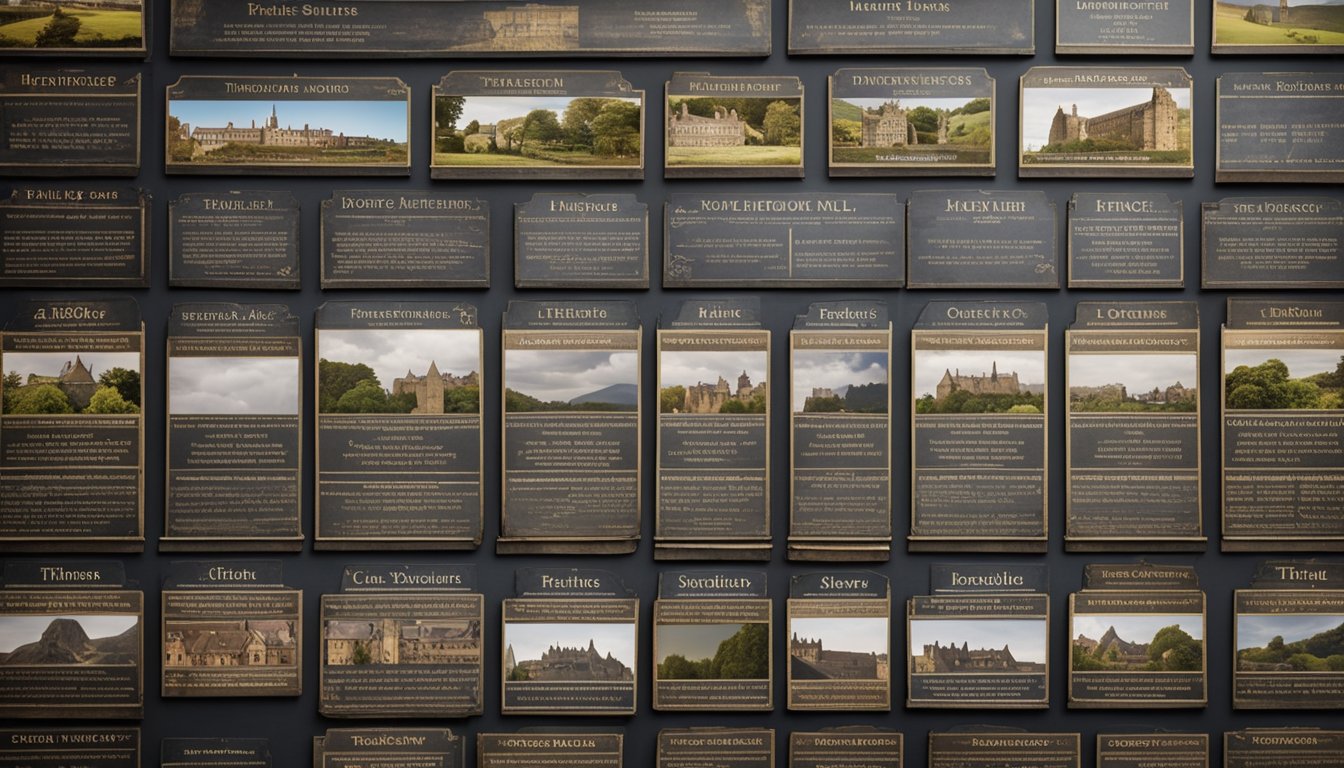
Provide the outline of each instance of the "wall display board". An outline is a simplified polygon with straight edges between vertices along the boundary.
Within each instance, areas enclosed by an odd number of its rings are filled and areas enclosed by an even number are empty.
[[[169,283],[173,286],[297,290],[301,287],[300,254],[301,211],[297,202],[289,192],[232,190],[223,195],[192,193],[183,194],[169,204],[169,238],[170,244]]]
[[[1344,563],[1311,561],[1267,561],[1259,567],[1249,588],[1237,589],[1234,594],[1234,637],[1233,706],[1238,709],[1344,709],[1344,671],[1320,662],[1319,653],[1336,650],[1332,646],[1344,623]]]
[[[150,247],[150,199],[147,191],[130,187],[33,185],[13,187],[10,198],[0,202],[0,286],[58,288],[81,287],[128,288],[148,287]]]
[[[903,768],[904,738],[899,731],[871,726],[839,726],[811,731],[794,730],[789,736],[788,753],[788,768],[820,768],[825,765],[845,768]]]
[[[378,728],[352,729],[330,729],[324,735],[313,737],[313,768],[340,768],[353,765],[380,766],[433,766],[437,768],[465,768],[465,745],[463,737],[446,728]]]
[[[1138,765],[1152,765],[1167,768],[1210,768],[1210,736],[1206,733],[1192,733],[1165,731],[1144,731],[1124,732],[1109,729],[1096,735],[1096,768],[1132,768]]]

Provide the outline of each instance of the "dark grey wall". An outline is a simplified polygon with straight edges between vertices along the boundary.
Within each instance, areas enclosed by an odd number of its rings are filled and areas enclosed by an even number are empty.
[[[1051,553],[1030,558],[1050,565],[1054,624],[1052,708],[1039,712],[905,711],[901,665],[896,665],[890,714],[797,714],[783,710],[784,645],[776,646],[777,710],[771,714],[658,714],[649,709],[650,611],[659,569],[651,561],[653,440],[645,448],[644,544],[630,557],[544,559],[494,556],[500,478],[497,461],[486,465],[486,545],[473,554],[368,555],[312,552],[283,556],[287,582],[305,590],[305,694],[297,700],[160,700],[155,630],[147,636],[145,765],[156,765],[163,736],[268,736],[277,768],[307,765],[312,735],[347,724],[316,715],[318,595],[337,590],[344,563],[439,560],[476,562],[483,578],[488,628],[485,716],[451,726],[468,734],[538,725],[612,725],[627,730],[627,765],[653,765],[653,739],[659,728],[704,725],[770,726],[776,728],[782,765],[789,730],[866,723],[898,728],[906,734],[908,765],[924,765],[927,731],[973,722],[1083,732],[1084,765],[1092,765],[1093,736],[1099,728],[1130,724],[1213,732],[1215,766],[1220,763],[1220,731],[1251,726],[1339,725],[1338,714],[1233,713],[1230,704],[1231,590],[1247,583],[1259,555],[1218,555],[1218,398],[1218,334],[1227,293],[1198,291],[1198,203],[1241,194],[1330,194],[1326,187],[1214,185],[1214,78],[1223,71],[1344,71],[1340,58],[1210,57],[1211,0],[1197,0],[1195,57],[1054,57],[1052,2],[1037,0],[1036,57],[786,57],[785,0],[774,0],[774,54],[766,60],[691,60],[655,59],[556,61],[247,61],[170,59],[167,54],[168,1],[154,0],[153,58],[145,66],[144,167],[136,183],[154,194],[152,288],[128,292],[140,301],[147,328],[147,553],[125,558],[128,570],[145,590],[149,627],[158,625],[158,584],[170,556],[155,554],[163,506],[164,346],[167,311],[173,301],[287,301],[303,321],[306,360],[311,360],[313,310],[325,299],[391,298],[471,301],[479,305],[486,335],[486,371],[499,372],[499,318],[510,297],[579,296],[560,292],[517,292],[512,287],[512,205],[539,190],[633,192],[651,207],[653,272],[660,273],[662,200],[672,191],[735,190],[743,192],[825,190],[907,193],[920,188],[1045,189],[1058,207],[1061,244],[1067,200],[1074,191],[1161,191],[1185,201],[1187,287],[1182,291],[909,292],[903,291],[764,291],[764,313],[781,350],[792,316],[814,300],[857,295],[889,301],[896,334],[893,381],[908,382],[908,330],[927,301],[970,294],[1046,301],[1050,308],[1052,410],[1061,414],[1062,335],[1079,300],[1129,298],[1199,300],[1202,315],[1205,527],[1212,537],[1210,551],[1200,556],[1158,556],[1156,560],[1197,564],[1209,597],[1210,705],[1204,710],[1161,712],[1066,711],[1065,686],[1067,594],[1079,588],[1084,563],[1114,561],[1111,557],[1062,553],[1064,444],[1061,418],[1051,424]],[[163,88],[185,74],[290,74],[316,75],[394,75],[413,87],[413,172],[410,179],[164,177],[162,166]],[[429,88],[447,70],[509,67],[617,69],[651,96],[646,181],[605,183],[429,182]],[[511,591],[514,568],[538,563],[607,567],[618,571],[643,598],[639,714],[631,719],[499,717],[499,603]],[[1016,174],[1017,79],[1028,67],[1050,64],[1183,65],[1195,76],[1195,180],[1017,180]],[[827,180],[825,77],[841,66],[984,66],[998,81],[998,176],[992,179]],[[321,292],[318,288],[318,205],[335,188],[423,189],[433,185],[486,197],[492,202],[493,286],[488,292]],[[806,180],[663,181],[658,96],[668,75],[678,70],[799,75],[808,90]],[[167,289],[166,203],[182,191],[291,190],[302,203],[303,291],[296,293]],[[781,641],[788,578],[816,568],[787,563],[783,556],[788,504],[787,410],[776,409],[772,516],[777,551],[768,568]],[[958,558],[944,555],[907,555],[900,540],[892,561],[879,569],[891,576],[895,618],[909,595],[926,592],[929,564]],[[908,419],[899,408],[894,426],[895,528],[902,535],[908,523]],[[689,293],[655,289],[608,295],[638,302],[649,350],[658,317]],[[486,390],[486,456],[499,456],[497,390]],[[311,535],[312,429],[305,437],[304,526]],[[778,354],[770,378],[787,380],[787,355]],[[23,296],[61,293],[0,291],[0,306]],[[306,413],[312,413],[311,365],[308,369]],[[645,360],[645,376],[653,376],[652,355]],[[892,636],[905,635],[896,619]]]

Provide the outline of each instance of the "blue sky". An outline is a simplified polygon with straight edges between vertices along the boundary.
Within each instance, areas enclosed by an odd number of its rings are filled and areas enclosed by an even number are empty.
[[[1344,614],[1281,614],[1277,615],[1239,615],[1236,620],[1237,644],[1239,650],[1265,646],[1274,636],[1282,636],[1286,643],[1296,642],[1344,624]]]
[[[232,121],[236,127],[249,127],[254,119],[258,126],[263,125],[275,105],[281,127],[300,129],[306,123],[313,128],[329,128],[334,132],[354,136],[369,136],[401,142],[407,142],[407,110],[405,101],[338,101],[230,100],[226,101],[204,100],[173,100],[170,114],[193,126],[222,127]]]
[[[1110,627],[1114,626],[1121,639],[1136,643],[1148,643],[1153,639],[1157,631],[1168,626],[1177,625],[1195,640],[1203,640],[1203,617],[1199,614],[1150,615],[1142,614],[1116,614],[1112,615],[1075,615],[1072,620],[1072,633],[1075,638],[1080,634],[1088,637],[1093,640],[1100,640]]]

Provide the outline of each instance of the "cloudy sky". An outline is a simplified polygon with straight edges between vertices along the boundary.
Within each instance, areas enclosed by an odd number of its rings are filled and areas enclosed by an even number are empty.
[[[800,639],[821,640],[823,650],[845,651],[883,654],[889,652],[889,623],[887,619],[874,617],[829,618],[793,618],[789,620],[789,631]]]
[[[9,653],[19,646],[39,640],[42,634],[53,620],[60,618],[71,619],[78,621],[89,638],[95,639],[119,635],[137,623],[139,617],[132,615],[41,615],[25,616],[7,615],[0,620],[0,653]]]
[[[586,649],[592,639],[598,652],[604,657],[610,654],[633,670],[635,665],[636,628],[634,624],[611,623],[538,623],[506,622],[504,629],[504,647],[513,646],[515,661],[536,660],[551,646]]]
[[[1047,656],[1047,623],[1044,619],[978,620],[947,620],[911,619],[910,624],[910,654],[922,654],[924,645],[937,643],[943,646],[969,644],[970,649],[1002,649],[1006,644],[1017,661],[1031,663],[1045,663]]]
[[[324,128],[350,136],[367,136],[403,143],[407,142],[408,117],[405,101],[381,100],[377,101],[297,100],[172,100],[172,115],[193,127],[225,127],[230,121],[237,127],[263,126],[275,107],[280,127],[300,129],[306,124],[313,128]]]
[[[660,664],[670,655],[681,655],[692,661],[707,658],[711,658],[715,655],[720,643],[737,633],[744,626],[739,623],[722,624],[658,625],[655,629],[658,649],[655,664]]]
[[[1122,88],[1051,88],[1030,87],[1022,89],[1022,137],[1023,147],[1029,150],[1036,150],[1048,143],[1050,127],[1058,108],[1062,107],[1066,113],[1070,112],[1071,105],[1077,104],[1079,116],[1093,117],[1150,100],[1152,96],[1152,87]],[[1167,87],[1178,107],[1184,109],[1190,107],[1190,88]]]
[[[440,372],[461,375],[480,370],[480,335],[476,329],[424,329],[330,330],[318,332],[318,355],[329,361],[366,364],[373,368],[383,388],[390,391],[394,379],[405,375],[408,370],[417,375],[424,375],[432,361],[436,362]]]
[[[1021,384],[1042,384],[1045,380],[1045,355],[1043,351],[961,350],[915,350],[914,392],[916,398],[935,394],[937,384],[947,370],[964,375],[988,375],[995,361],[999,374],[1017,371]]]
[[[1271,358],[1280,360],[1288,366],[1290,378],[1298,378],[1335,370],[1344,355],[1344,350],[1334,349],[1276,349],[1272,350],[1252,349],[1226,349],[1224,356],[1225,370],[1229,372],[1242,365],[1256,366]],[[6,370],[10,369],[6,362]]]
[[[524,117],[533,109],[548,109],[554,111],[558,118],[563,118],[564,110],[574,98],[565,96],[550,97],[532,96],[519,97],[515,96],[492,97],[480,96],[467,96],[461,116],[457,122],[458,128],[463,128],[473,120],[478,120],[481,124],[494,123],[504,119]],[[619,99],[636,104],[640,103],[637,98],[623,97]]]
[[[793,411],[801,411],[805,400],[811,394],[813,387],[828,387],[838,390],[844,386],[888,382],[887,368],[888,356],[886,352],[853,352],[793,350]]]
[[[637,385],[639,375],[638,356],[635,351],[605,351],[517,350],[509,349],[505,355],[505,387],[547,401],[565,401],[616,384]]]
[[[922,97],[902,97],[898,99],[899,105],[903,110],[909,110],[921,106],[937,109],[951,110],[963,106],[973,99],[965,97],[944,98]],[[859,98],[846,97],[840,100],[865,108],[876,108],[893,99],[889,97]]]
[[[660,386],[692,386],[698,383],[716,383],[720,375],[727,380],[735,391],[738,377],[744,369],[755,386],[767,380],[767,354],[764,350],[756,351],[663,351],[660,357]]]
[[[299,412],[299,360],[291,358],[174,357],[169,366],[169,397],[170,413],[174,415],[202,414],[295,415]]]
[[[1305,639],[1319,633],[1344,625],[1344,614],[1310,615],[1238,615],[1236,619],[1237,644],[1238,650],[1265,646],[1274,636],[1282,636],[1285,642],[1290,643]]]
[[[1124,384],[1131,395],[1151,390],[1155,387],[1164,388],[1178,381],[1188,388],[1196,386],[1197,364],[1197,354],[1070,354],[1068,360],[1069,386],[1097,386],[1115,383]]]
[[[1148,643],[1153,639],[1158,630],[1173,625],[1177,625],[1196,640],[1203,640],[1203,617],[1198,614],[1168,615],[1146,615],[1119,614],[1115,615],[1100,615],[1074,616],[1072,623],[1072,636],[1084,635],[1093,640],[1099,640],[1113,625],[1122,640],[1137,643]]]
[[[110,368],[119,367],[131,370],[139,370],[140,362],[140,354],[135,352],[88,352],[28,353],[11,352],[4,354],[0,362],[5,373],[16,371],[20,373],[26,383],[29,374],[34,373],[44,376],[57,376],[67,361],[74,361],[77,355],[90,370],[95,379]]]

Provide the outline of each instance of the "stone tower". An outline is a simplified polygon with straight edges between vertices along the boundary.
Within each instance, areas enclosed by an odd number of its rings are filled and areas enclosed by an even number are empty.
[[[1279,17],[1278,22],[1287,24],[1289,20],[1289,0],[1279,0]]]
[[[266,127],[272,129],[278,129],[278,116],[276,108],[274,104],[272,114],[267,120]]]

